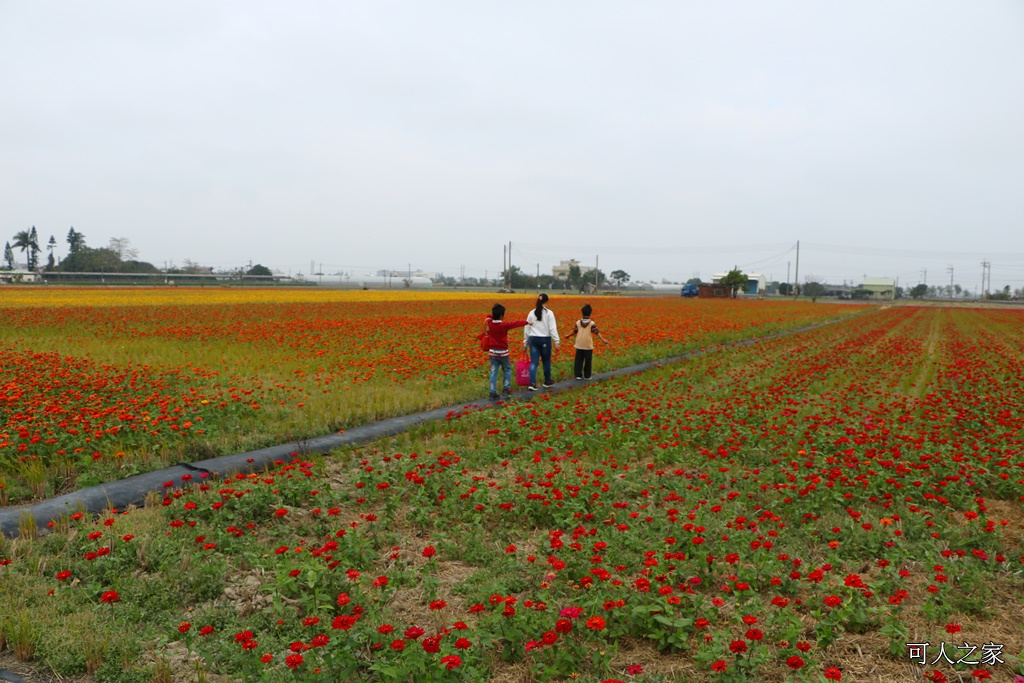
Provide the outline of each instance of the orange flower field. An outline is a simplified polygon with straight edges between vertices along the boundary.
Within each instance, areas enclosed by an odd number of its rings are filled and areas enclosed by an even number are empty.
[[[861,683],[1009,681],[1024,675],[1024,419],[1024,310],[901,305],[868,308],[759,301],[601,300],[594,315],[609,339],[652,338],[646,345],[598,356],[599,368],[838,316],[836,320],[651,368],[462,414],[460,418],[321,455],[292,451],[262,471],[182,476],[134,507],[64,514],[45,529],[24,522],[17,538],[0,537],[0,665],[35,681],[74,677],[75,683],[202,681],[597,683]],[[70,449],[82,448],[79,481],[118,463],[127,468],[147,452],[226,447],[248,434],[271,440],[318,402],[325,418],[353,420],[376,393],[418,385],[394,410],[412,410],[444,393],[480,397],[486,389],[473,334],[488,300],[425,298],[421,300],[68,308],[17,309],[18,327],[9,340],[58,343],[56,326],[32,322],[59,310],[81,353],[10,351],[35,363],[3,380],[8,398],[19,381],[38,402],[7,398],[13,489],[32,496],[33,467],[52,488]],[[416,344],[465,359],[447,375],[425,359],[407,379],[382,372],[382,363],[358,366],[359,382],[345,374],[346,359],[395,357],[387,327],[403,331]],[[68,422],[58,452],[35,451],[33,424]],[[117,336],[125,338],[124,353],[154,357],[113,366],[106,354]],[[316,325],[324,355],[296,351]],[[578,301],[555,298],[551,308],[569,313]],[[683,339],[653,340],[672,324]]]
[[[0,503],[38,498],[170,464],[319,435],[395,415],[486,396],[485,361],[474,339],[491,304],[499,297],[509,310],[508,318],[525,317],[534,300],[524,296],[410,291],[331,291],[279,289],[69,288],[9,288],[0,300],[0,478]],[[596,372],[731,340],[751,337],[856,312],[859,307],[839,307],[790,302],[685,300],[678,298],[554,297],[550,304],[565,335],[585,302],[595,306],[594,317],[614,346],[598,348]],[[573,352],[569,342],[555,354],[555,379],[568,378]]]

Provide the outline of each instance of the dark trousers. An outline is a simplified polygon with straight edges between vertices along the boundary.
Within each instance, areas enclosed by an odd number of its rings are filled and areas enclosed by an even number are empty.
[[[591,378],[592,368],[593,350],[576,349],[574,363],[574,376],[578,378],[582,377],[587,378]]]

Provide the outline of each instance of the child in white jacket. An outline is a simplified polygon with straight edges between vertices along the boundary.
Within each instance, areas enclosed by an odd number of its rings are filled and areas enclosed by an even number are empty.
[[[551,365],[552,343],[557,347],[560,342],[554,313],[543,305],[549,300],[548,295],[542,293],[538,297],[535,309],[530,312],[526,319],[529,324],[524,337],[524,349],[528,348],[530,353],[530,378],[529,391],[537,391],[536,378],[538,363],[542,361],[545,380],[542,386],[550,388],[554,384],[551,373]]]

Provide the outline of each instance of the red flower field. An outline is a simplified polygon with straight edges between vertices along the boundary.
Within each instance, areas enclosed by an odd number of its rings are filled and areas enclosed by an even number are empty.
[[[383,680],[786,681],[1009,680],[1022,673],[1024,526],[1024,413],[1017,408],[1024,383],[1024,311],[898,307],[873,309],[839,322],[563,393],[465,415],[432,429],[320,458],[293,457],[272,470],[166,490],[143,509],[69,518],[45,538],[0,544],[0,575],[9,589],[0,633],[21,652],[65,675],[91,669],[99,680],[116,680],[128,660],[144,675],[227,676],[245,680]],[[30,615],[35,629],[27,636],[22,615]]]
[[[380,418],[484,396],[485,361],[472,341],[493,298],[474,295],[326,292],[62,289],[20,293],[1,308],[6,322],[0,334],[0,462],[9,479],[1,489],[12,500],[40,497],[184,460],[193,460],[327,433]],[[835,310],[804,304],[753,302],[698,302],[659,298],[602,300],[597,307],[605,330],[616,337],[616,346],[601,350],[599,362],[606,369],[728,339],[760,334],[837,315]],[[567,328],[583,299],[561,298],[562,328]],[[567,343],[559,354],[558,376],[565,378],[573,354]],[[532,300],[512,298],[505,303],[525,315]]]

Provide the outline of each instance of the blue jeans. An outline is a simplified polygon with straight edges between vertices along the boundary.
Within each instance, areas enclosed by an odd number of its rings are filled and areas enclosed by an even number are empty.
[[[497,380],[499,368],[504,369],[503,380],[503,390],[507,392],[511,392],[511,365],[509,356],[499,357],[493,355],[490,359],[490,371],[489,375],[490,389],[490,393],[497,394]]]
[[[543,370],[545,379],[545,383],[552,384],[551,373],[551,362],[552,344],[551,337],[530,336],[528,339],[530,355],[529,377],[531,385],[537,385],[536,378],[539,361],[543,361]]]

